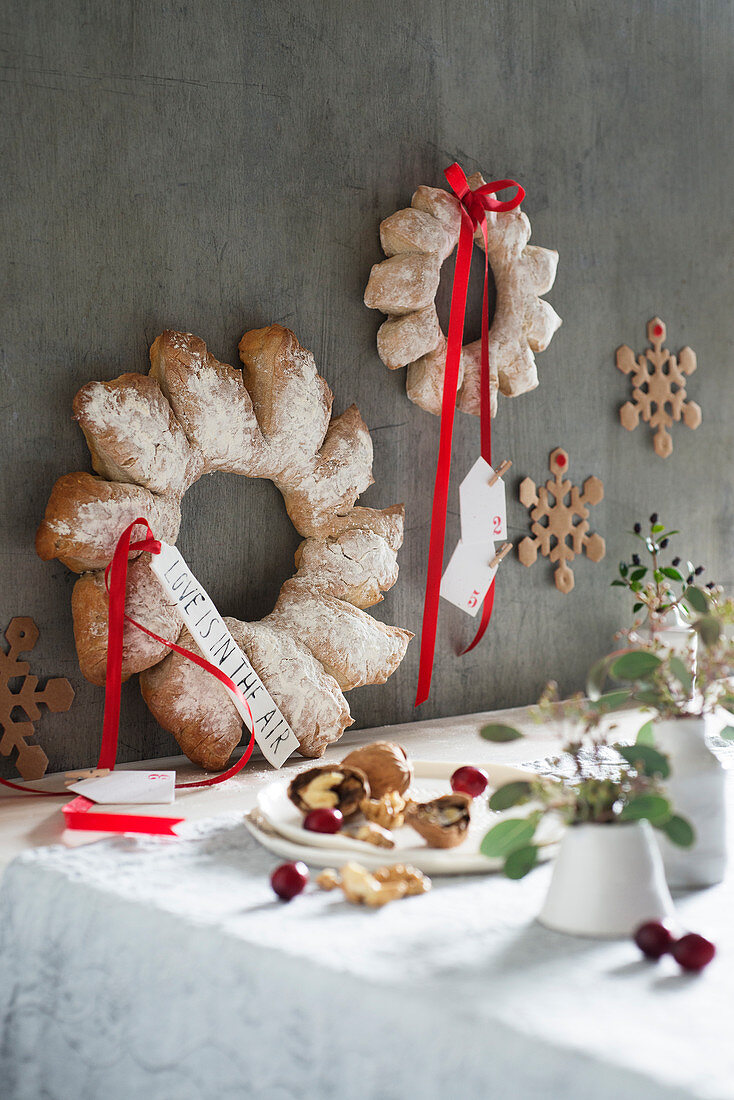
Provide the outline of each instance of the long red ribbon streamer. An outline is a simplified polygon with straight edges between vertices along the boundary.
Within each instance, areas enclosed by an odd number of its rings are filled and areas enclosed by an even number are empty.
[[[508,212],[518,207],[526,195],[524,189],[513,180],[500,180],[487,183],[472,192],[463,169],[455,162],[445,172],[446,179],[460,202],[461,223],[453,283],[446,357],[437,467],[432,509],[427,576],[422,627],[418,682],[415,705],[421,705],[429,696],[433,667],[443,561],[454,420],[474,233],[480,225],[485,243],[485,271],[483,300],[480,375],[480,426],[481,452],[486,461],[491,462],[491,425],[489,357],[488,281],[489,269],[486,211]],[[494,600],[494,581],[483,606],[482,618],[477,635],[464,652],[468,652],[481,640],[491,616]],[[501,202],[492,196],[508,187],[516,188],[515,197]]]
[[[123,634],[125,620],[155,640],[200,666],[220,681],[243,703],[250,720],[250,735],[248,744],[242,756],[227,770],[208,779],[176,784],[176,789],[198,788],[221,784],[235,775],[248,763],[254,747],[254,722],[249,705],[240,688],[220,669],[199,655],[157,635],[126,614],[125,607],[129,553],[133,551],[159,553],[161,548],[145,518],[138,518],[124,530],[118,541],[113,558],[104,573],[109,596],[107,669],[102,740],[97,767],[114,769],[118,750],[122,676]],[[178,818],[101,813],[88,814],[94,803],[79,795],[63,808],[67,827],[74,829],[152,833],[162,835],[175,835],[171,829],[184,818]],[[0,778],[0,784],[25,793],[50,797],[68,796],[68,791],[46,791]],[[131,543],[132,531],[139,525],[146,527],[147,538]]]

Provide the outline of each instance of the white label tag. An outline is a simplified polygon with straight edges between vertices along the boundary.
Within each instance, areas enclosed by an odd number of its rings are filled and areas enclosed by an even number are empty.
[[[255,727],[255,739],[263,754],[272,766],[278,769],[299,745],[298,739],[272,699],[245,655],[234,640],[209,596],[193,575],[176,547],[161,541],[161,554],[152,555],[151,568],[171,598],[176,601],[179,610],[195,641],[208,660],[228,675],[241,690],[251,709]],[[244,707],[230,691],[230,697],[245,721],[249,724],[249,717]]]
[[[494,540],[504,540],[507,535],[506,502],[506,489],[501,477],[490,487],[489,482],[494,475],[493,469],[481,456],[472,467],[462,482],[459,489],[461,528],[461,540],[465,543],[489,543]]]
[[[83,795],[96,803],[109,804],[173,803],[175,796],[175,771],[161,771],[157,772],[116,770],[106,776],[82,780],[71,785],[69,789],[78,794]]]
[[[494,558],[494,543],[466,543],[460,540],[452,556],[441,580],[440,595],[473,617],[476,615],[497,571],[497,566],[490,567],[489,562]]]

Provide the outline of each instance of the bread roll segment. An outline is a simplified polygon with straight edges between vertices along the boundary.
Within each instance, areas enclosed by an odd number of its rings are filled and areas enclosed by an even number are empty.
[[[194,334],[166,330],[152,344],[150,376],[128,373],[108,382],[90,382],[79,391],[73,405],[99,477],[82,471],[61,476],[54,487],[36,537],[36,550],[44,560],[56,558],[81,575],[72,594],[75,639],[82,672],[92,683],[104,684],[107,658],[108,601],[103,572],[125,527],[139,516],[146,517],[156,537],[175,543],[180,522],[180,501],[188,486],[204,473],[219,471],[271,479],[281,491],[291,520],[304,538],[296,554],[297,576],[284,585],[275,612],[256,624],[224,619],[297,737],[302,756],[319,757],[352,721],[343,692],[359,684],[384,682],[403,658],[411,633],[373,621],[364,609],[373,606],[397,580],[397,552],[403,540],[404,510],[401,504],[382,510],[355,506],[359,496],[372,482],[373,440],[355,405],[332,419],[332,392],[317,372],[313,357],[283,326],[273,325],[244,334],[239,345],[243,371],[219,362]],[[123,639],[123,679],[139,672],[142,694],[156,720],[175,736],[182,750],[203,768],[222,769],[242,737],[242,721],[225,687],[202,668],[126,623]],[[162,638],[196,650],[192,638],[149,567],[148,553],[128,565],[127,613]],[[411,223],[421,229],[422,219],[408,219],[402,230],[407,247]],[[431,239],[443,240],[441,228]]]

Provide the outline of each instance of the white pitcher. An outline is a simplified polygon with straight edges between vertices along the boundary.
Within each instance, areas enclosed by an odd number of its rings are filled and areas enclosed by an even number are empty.
[[[691,848],[681,848],[673,844],[661,832],[657,834],[669,886],[680,888],[704,887],[720,882],[724,875],[726,864],[726,771],[705,742],[706,718],[684,718],[662,719],[655,722],[654,733],[656,747],[668,756],[672,772],[665,782],[665,786],[676,813],[688,819],[695,831],[696,838]]]

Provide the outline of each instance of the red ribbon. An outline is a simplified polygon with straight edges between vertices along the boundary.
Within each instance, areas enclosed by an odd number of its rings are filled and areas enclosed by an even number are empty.
[[[201,656],[157,635],[125,613],[125,604],[129,555],[131,551],[160,553],[161,543],[155,539],[146,518],[138,518],[125,529],[119,539],[112,559],[105,572],[105,581],[109,595],[107,666],[102,740],[97,767],[114,770],[118,747],[121,695],[124,621],[128,622],[155,640],[190,660],[216,677],[243,703],[250,720],[250,735],[247,747],[238,761],[224,772],[208,779],[176,784],[176,789],[205,787],[222,783],[234,776],[247,764],[254,747],[254,722],[249,705],[240,688],[220,669]],[[68,828],[100,831],[139,832],[173,836],[172,827],[185,819],[177,818],[103,813],[87,814],[93,803],[80,795],[63,808]],[[0,784],[16,790],[37,795],[58,797],[67,795],[68,791],[44,791],[0,778]],[[131,543],[133,529],[139,525],[146,527],[147,538]]]
[[[525,190],[513,180],[500,180],[487,183],[472,192],[464,172],[458,163],[453,163],[444,173],[460,204],[461,222],[452,293],[443,390],[439,447],[432,511],[426,586],[422,627],[418,683],[415,705],[419,705],[427,699],[430,691],[437,627],[441,577],[443,564],[453,430],[470,269],[475,229],[481,228],[485,246],[485,269],[482,314],[480,375],[480,435],[482,456],[491,465],[491,421],[490,398],[488,283],[489,275],[487,211],[508,212],[519,206],[525,196]],[[463,652],[469,652],[481,640],[491,616],[494,600],[494,580],[484,603],[479,630],[473,641]],[[509,186],[516,188],[515,197],[501,202],[492,196]]]

